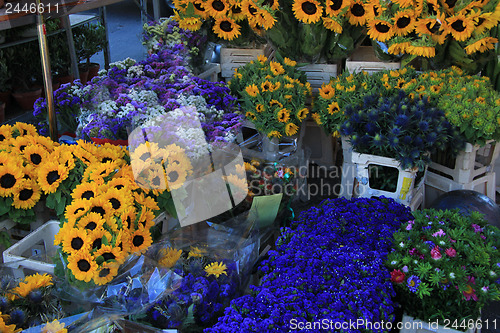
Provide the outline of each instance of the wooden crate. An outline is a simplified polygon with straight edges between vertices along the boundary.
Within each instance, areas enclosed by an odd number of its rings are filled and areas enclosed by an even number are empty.
[[[264,55],[264,48],[254,49],[247,49],[227,48],[223,47],[220,51],[220,55],[221,75],[227,81],[232,77],[236,68],[243,66],[253,60],[257,60],[258,56]]]
[[[370,74],[376,72],[384,70],[398,70],[401,66],[400,62],[384,62],[378,59],[375,54],[373,47],[369,46],[359,46],[350,57],[346,59],[346,69],[351,73],[363,71],[370,73]]]
[[[313,94],[317,94],[318,90],[323,84],[327,84],[331,81],[331,77],[337,77],[337,70],[338,66],[335,64],[310,64],[298,68],[299,70],[304,71],[307,77],[307,81],[310,83],[313,90]]]

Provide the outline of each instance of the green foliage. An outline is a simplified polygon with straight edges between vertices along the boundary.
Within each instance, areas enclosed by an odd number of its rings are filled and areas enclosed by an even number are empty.
[[[106,34],[104,26],[100,24],[89,24],[91,23],[76,27],[73,29],[73,33],[75,45],[77,56],[80,62],[85,61],[89,64],[92,56],[103,50],[106,45]]]

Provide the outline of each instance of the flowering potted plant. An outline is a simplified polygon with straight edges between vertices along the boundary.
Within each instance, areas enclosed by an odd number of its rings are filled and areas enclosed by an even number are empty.
[[[479,317],[481,308],[490,301],[500,299],[500,291],[498,285],[500,281],[500,254],[498,249],[500,245],[498,228],[488,225],[481,214],[477,212],[471,212],[469,216],[461,214],[458,210],[448,211],[425,210],[413,212],[413,218],[402,225],[400,230],[394,234],[393,249],[387,259],[387,265],[391,271],[391,279],[407,315],[428,322],[439,320],[439,324],[458,329],[452,324],[458,322],[459,327],[465,328]],[[465,320],[468,324],[462,326]]]

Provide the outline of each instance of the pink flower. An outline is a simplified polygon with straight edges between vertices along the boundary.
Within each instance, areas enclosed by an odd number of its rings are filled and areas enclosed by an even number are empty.
[[[439,237],[447,235],[446,234],[442,229],[438,229],[440,230],[436,232],[431,236],[435,237]]]
[[[447,248],[449,249],[446,249],[445,253],[450,257],[455,257],[457,253],[455,249],[451,248]]]
[[[476,224],[472,224],[472,226],[476,234],[477,233],[482,232],[483,230],[480,226]]]
[[[431,251],[431,255],[432,259],[437,260],[441,259],[442,257],[442,256],[439,250],[439,247],[436,245]]]
[[[450,237],[449,239],[451,243],[456,243],[456,240],[454,240]]]
[[[484,240],[486,240],[486,237],[484,235],[480,235],[480,237]]]
[[[412,230],[412,224],[408,224],[406,227],[406,230]]]
[[[403,266],[402,271],[405,273],[407,273],[409,269],[408,270],[408,266],[404,265],[406,266]]]
[[[404,282],[405,276],[405,274],[399,270],[394,270],[390,273],[391,275],[391,281],[395,283],[400,284],[403,282]]]

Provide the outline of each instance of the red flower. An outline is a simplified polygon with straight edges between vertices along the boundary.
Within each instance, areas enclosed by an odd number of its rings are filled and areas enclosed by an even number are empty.
[[[455,249],[451,248],[449,248],[444,252],[450,257],[455,257],[457,253]]]
[[[439,250],[439,247],[436,245],[431,251],[431,255],[432,259],[437,260],[441,259],[442,257],[442,256]]]
[[[405,278],[405,273],[404,273],[399,270],[394,270],[390,273],[391,275],[391,281],[395,283],[400,284],[404,282]]]

